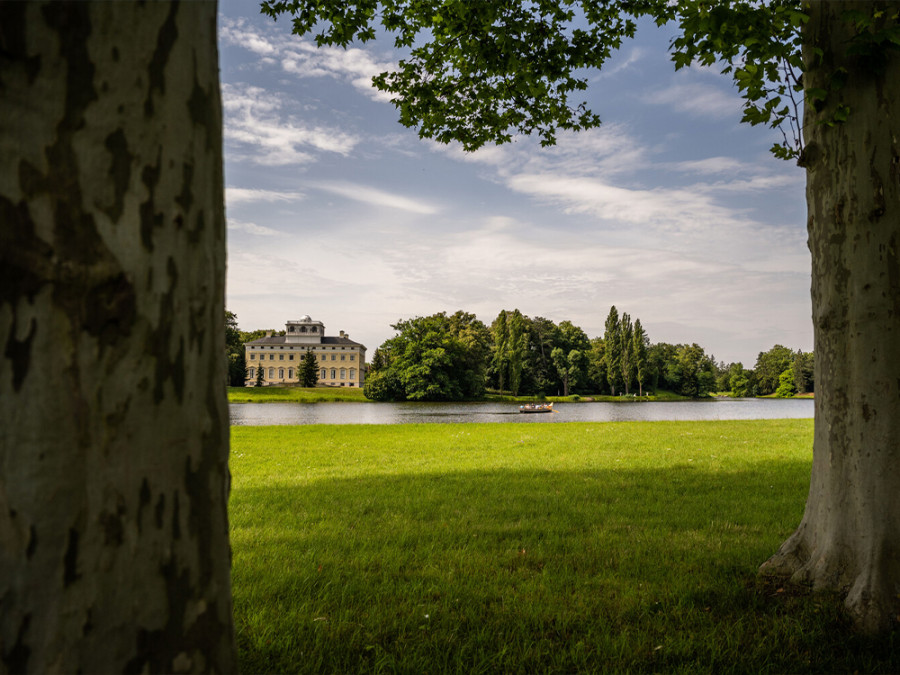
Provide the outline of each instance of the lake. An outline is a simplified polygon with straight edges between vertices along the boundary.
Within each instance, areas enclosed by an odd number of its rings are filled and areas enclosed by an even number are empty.
[[[587,402],[554,404],[555,413],[537,414],[519,414],[517,403],[301,403],[229,404],[231,425],[377,424],[488,422],[508,422],[541,423],[572,422],[710,420],[809,418],[814,417],[814,401],[810,399],[737,399],[724,398],[699,401],[665,402]]]

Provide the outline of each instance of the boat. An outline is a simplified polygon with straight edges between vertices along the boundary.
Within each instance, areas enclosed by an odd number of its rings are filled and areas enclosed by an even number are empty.
[[[519,407],[519,413],[550,413],[554,412],[552,408],[553,404],[552,402],[547,404],[539,403],[529,403]]]

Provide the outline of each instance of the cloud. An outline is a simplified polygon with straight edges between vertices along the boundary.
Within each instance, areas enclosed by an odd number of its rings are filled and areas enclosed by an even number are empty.
[[[264,35],[244,18],[236,19],[223,18],[219,31],[220,38],[223,44],[237,46],[256,54],[267,64],[278,63],[284,72],[302,78],[327,77],[346,82],[375,100],[389,101],[390,97],[372,87],[372,78],[380,73],[396,69],[396,62],[387,58],[379,59],[369,50],[358,48],[344,48],[328,46],[317,47],[313,41],[295,36],[278,34],[274,25]]]
[[[280,95],[264,89],[244,84],[222,84],[225,138],[239,148],[238,156],[243,152],[246,159],[262,165],[279,166],[310,163],[315,160],[315,152],[327,152],[348,155],[359,141],[358,137],[338,129],[318,125],[310,126],[293,116],[282,111],[288,104]]]
[[[341,182],[320,182],[308,184],[310,187],[325,191],[348,199],[379,207],[395,209],[423,215],[432,215],[440,211],[437,207],[431,204],[392,193],[361,185]]]
[[[698,191],[710,192],[714,191],[751,194],[755,192],[765,192],[783,189],[789,186],[795,186],[799,190],[805,182],[802,173],[798,172],[792,176],[776,175],[758,175],[730,181],[724,181],[708,184],[697,184],[694,188]]]
[[[233,231],[242,232],[253,235],[260,236],[272,236],[280,234],[277,230],[263,226],[257,225],[256,223],[239,221],[229,218],[227,222],[228,229]]]
[[[706,158],[701,160],[685,161],[674,164],[673,168],[680,172],[702,174],[706,175],[726,173],[731,174],[744,172],[746,165],[738,160],[730,157],[717,156]]]
[[[723,352],[724,340],[707,343],[705,327],[728,326],[731,339],[742,334],[758,335],[770,329],[803,324],[808,299],[804,289],[808,284],[808,260],[779,261],[771,270],[762,269],[752,261],[717,256],[711,249],[694,246],[681,249],[670,246],[671,239],[662,238],[653,245],[609,245],[602,236],[579,235],[575,247],[572,239],[551,229],[505,217],[492,217],[475,224],[465,232],[434,233],[427,239],[394,235],[392,247],[382,246],[377,238],[367,240],[365,249],[382,251],[380,258],[394,270],[391,280],[380,287],[384,299],[381,304],[384,314],[402,316],[463,308],[489,323],[500,309],[519,308],[528,315],[572,320],[593,336],[602,334],[604,317],[611,303],[647,322],[672,323],[716,353],[731,358],[734,352]],[[670,330],[650,335],[654,341],[684,341],[684,337]],[[770,305],[772,296],[781,299],[777,316]],[[801,288],[801,292],[786,295],[785,288]],[[792,265],[797,272],[784,273]]]
[[[279,45],[274,44],[270,37],[261,34],[243,17],[235,19],[227,17],[220,17],[218,31],[221,44],[238,46],[262,56],[270,56],[278,51]]]
[[[616,54],[591,80],[598,81],[612,76],[629,69],[644,58],[646,54],[646,50],[640,47],[633,47],[624,58],[619,58],[620,52],[616,52]]]
[[[562,207],[569,213],[581,213],[590,214],[602,220],[672,231],[691,231],[708,224],[727,225],[739,222],[731,210],[717,204],[703,191],[666,188],[641,189],[616,186],[597,178],[544,174],[518,174],[505,181],[511,189]]]
[[[494,169],[499,177],[504,180],[521,173],[549,173],[568,176],[612,176],[620,174],[633,174],[650,165],[650,151],[638,143],[623,124],[606,124],[599,128],[580,132],[561,132],[558,136],[556,145],[542,148],[537,140],[529,137],[516,139],[513,143],[500,146],[486,146],[474,152],[466,152],[458,145],[447,145],[431,141],[426,142],[433,152],[446,155],[458,161],[475,164]]]
[[[658,105],[668,106],[677,111],[685,113],[698,117],[709,117],[718,119],[731,118],[739,118],[742,110],[742,101],[738,96],[724,92],[721,87],[693,82],[681,82],[642,97],[643,102]]]
[[[256,202],[265,202],[267,203],[301,201],[306,197],[303,193],[296,192],[277,191],[262,189],[227,187],[225,191],[226,195],[226,204],[230,207]]]

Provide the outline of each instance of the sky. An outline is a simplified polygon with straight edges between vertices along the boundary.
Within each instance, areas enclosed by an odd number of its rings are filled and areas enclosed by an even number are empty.
[[[227,309],[236,313],[241,330],[277,329],[305,314],[324,323],[329,336],[344,331],[368,348],[368,356],[394,333],[391,324],[410,317],[465,310],[489,325],[503,308],[576,324],[591,337],[601,336],[610,305],[640,320],[652,342],[698,343],[718,361],[754,364],[758,354],[776,344],[811,351],[810,255],[806,245],[804,174],[794,163],[773,158],[768,149],[781,138],[780,131],[740,124],[741,100],[730,79],[715,68],[693,67],[676,72],[666,52],[671,33],[647,24],[599,71],[591,71],[586,100],[604,122],[597,130],[560,135],[556,147],[544,148],[532,137],[466,154],[458,147],[424,140],[398,123],[396,109],[369,81],[399,59],[388,38],[348,49],[320,48],[290,33],[290,21],[261,16],[254,2],[221,0],[219,14],[220,58],[225,134],[225,174],[228,233]]]

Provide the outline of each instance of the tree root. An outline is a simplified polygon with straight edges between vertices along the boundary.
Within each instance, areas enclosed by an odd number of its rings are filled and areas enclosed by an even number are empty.
[[[846,560],[832,548],[827,551],[812,548],[807,541],[801,526],[776,553],[760,566],[758,574],[763,577],[782,580],[793,585],[801,585],[811,588],[813,592],[835,592],[844,597],[844,607],[856,630],[864,634],[872,636],[885,633],[900,627],[900,571],[891,562],[876,558],[877,564],[864,560]]]

